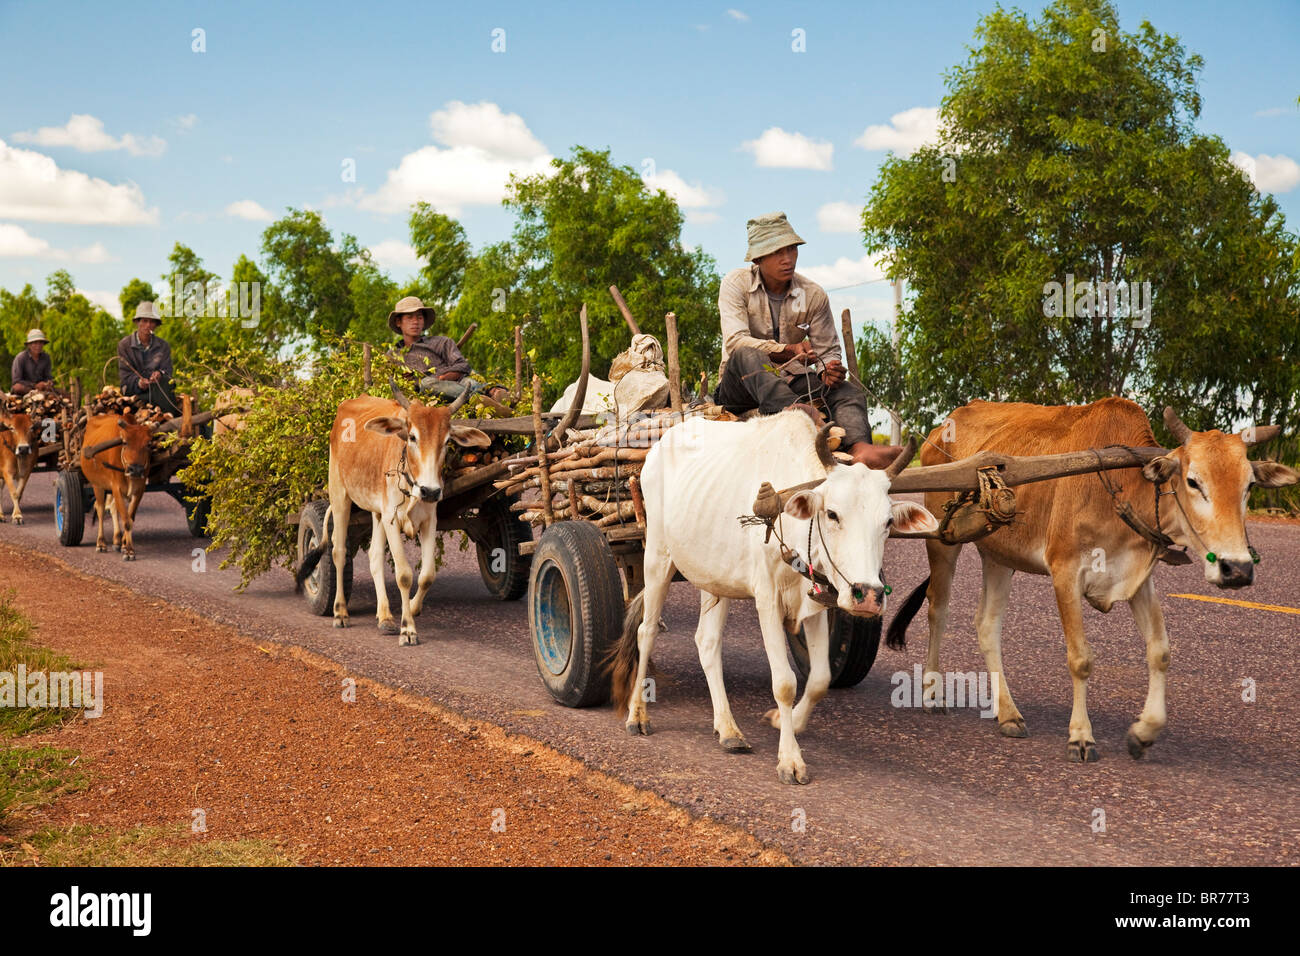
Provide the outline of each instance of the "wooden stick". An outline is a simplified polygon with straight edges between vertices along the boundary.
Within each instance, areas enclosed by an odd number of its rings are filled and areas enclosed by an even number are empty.
[[[466,330],[457,341],[456,345],[458,349],[462,348],[464,345],[475,332],[478,327],[478,322],[473,322]]]
[[[551,499],[551,490],[547,454],[547,441],[540,412],[542,397],[542,389],[540,377],[534,373],[532,381],[534,430],[539,460],[539,482],[542,493],[542,506],[545,526],[549,527],[554,521]]]
[[[632,476],[628,483],[637,523],[643,528],[646,524],[646,514],[644,504],[644,500],[641,491],[639,476]]]
[[[625,320],[633,336],[641,334],[639,326],[616,285],[610,285],[609,290]]]
[[[668,312],[665,317],[667,345],[667,360],[669,376],[671,406],[679,415],[683,412],[678,345],[678,332],[675,312]]]
[[[372,385],[372,345],[369,342],[363,343],[363,384],[368,387]]]
[[[582,304],[579,317],[582,346],[582,362],[580,376],[574,396],[562,419],[552,434],[558,448],[562,446],[565,435],[581,413],[585,401],[590,369],[590,345],[586,304]]]
[[[851,312],[847,308],[842,311],[841,319],[843,340],[845,353],[845,364],[852,376],[860,380],[858,361],[851,323]]]
[[[514,351],[515,363],[514,382],[510,394],[510,403],[513,405],[518,403],[521,397],[522,369],[522,326],[514,326]]]

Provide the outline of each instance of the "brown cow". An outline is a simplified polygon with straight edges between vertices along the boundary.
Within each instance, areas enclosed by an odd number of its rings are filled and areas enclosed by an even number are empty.
[[[1221,588],[1241,588],[1253,582],[1255,558],[1244,523],[1249,488],[1295,484],[1300,474],[1278,463],[1247,460],[1247,446],[1277,436],[1276,426],[1264,426],[1238,434],[1190,431],[1170,408],[1164,420],[1181,445],[1144,466],[1028,484],[1017,489],[1017,516],[1013,523],[976,542],[983,564],[983,584],[976,620],[978,640],[990,674],[997,676],[999,732],[1008,737],[1027,737],[1024,719],[1014,703],[1004,675],[1001,651],[1001,625],[1014,571],[1051,575],[1065,634],[1074,695],[1066,759],[1084,762],[1099,759],[1086,707],[1087,682],[1095,660],[1083,630],[1081,599],[1106,613],[1116,601],[1128,601],[1147,650],[1149,685],[1145,706],[1125,738],[1130,755],[1139,759],[1166,727],[1165,676],[1169,661],[1169,644],[1151,573],[1163,549],[1138,534],[1118,517],[1107,482],[1149,528],[1158,530],[1189,551],[1209,582]],[[988,450],[1015,455],[1041,455],[1117,444],[1139,447],[1156,445],[1147,416],[1137,404],[1118,397],[1083,406],[1041,406],[1029,404],[973,402],[952,412],[949,422],[933,431],[921,457],[930,466]],[[930,636],[925,673],[938,673],[940,645],[947,622],[950,587],[961,547],[926,540],[931,576],[909,595],[889,628],[889,646],[903,647],[907,625],[928,596]],[[938,514],[950,493],[930,492],[925,499],[929,510]]]
[[[23,524],[20,501],[36,460],[39,424],[24,412],[12,412],[0,400],[0,471],[12,502],[12,518],[15,525]],[[0,499],[0,522],[7,520]]]
[[[371,574],[376,586],[378,627],[383,634],[399,634],[399,645],[419,644],[414,622],[437,571],[434,557],[438,505],[442,492],[441,474],[448,439],[462,446],[487,447],[492,441],[482,430],[452,422],[452,416],[469,396],[468,390],[449,406],[436,407],[409,400],[393,385],[395,401],[365,396],[341,403],[330,437],[329,482],[330,503],[320,544],[304,558],[296,577],[297,588],[310,575],[327,548],[332,548],[336,576],[335,627],[349,627],[343,577],[349,521],[353,504],[372,513],[372,537],[369,553]],[[392,555],[403,606],[400,632],[393,620],[384,583],[385,543]],[[421,560],[417,594],[411,599],[412,571],[403,546],[403,536],[420,538]]]
[[[107,552],[104,532],[105,522],[105,495],[110,495],[114,527],[113,546],[123,553],[123,560],[134,560],[133,533],[134,519],[144,493],[150,461],[149,442],[153,430],[148,426],[136,423],[131,412],[122,415],[106,414],[91,416],[86,425],[80,462],[82,474],[94,490],[98,532],[96,551]],[[96,452],[95,446],[116,439],[122,439],[122,443]],[[88,452],[95,452],[90,458]]]

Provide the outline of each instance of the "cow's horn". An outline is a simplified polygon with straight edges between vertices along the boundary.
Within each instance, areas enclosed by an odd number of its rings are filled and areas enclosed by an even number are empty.
[[[916,453],[917,447],[916,436],[912,435],[908,439],[907,443],[893,462],[884,469],[885,473],[891,480],[901,474],[910,464]]]
[[[1258,444],[1264,444],[1276,438],[1281,432],[1280,426],[1274,425],[1261,425],[1248,430],[1247,434],[1251,439],[1244,442],[1248,448]]]
[[[461,393],[447,408],[449,415],[454,415],[467,401],[471,393],[471,389],[467,386],[461,392]]]
[[[838,463],[829,447],[829,436],[831,428],[831,424],[827,424],[818,429],[815,445],[817,455],[821,463],[828,471]]]
[[[409,410],[410,406],[409,400],[402,392],[397,385],[396,380],[390,377],[390,387],[394,398],[404,410]]]
[[[1179,445],[1185,444],[1192,431],[1169,405],[1165,407],[1163,415],[1163,419],[1166,427],[1175,438]]]

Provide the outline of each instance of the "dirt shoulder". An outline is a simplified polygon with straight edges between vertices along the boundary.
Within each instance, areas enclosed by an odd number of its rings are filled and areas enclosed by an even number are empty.
[[[50,831],[166,834],[154,841],[172,850],[197,841],[261,841],[291,861],[309,865],[469,865],[788,864],[788,858],[742,831],[695,817],[653,794],[630,787],[538,742],[349,673],[340,665],[298,648],[262,643],[199,616],[89,575],[45,555],[0,544],[0,579],[17,589],[15,604],[37,626],[37,639],[104,676],[104,716],[22,739],[79,751],[90,785],[6,820],[0,836],[12,848]],[[196,819],[207,829],[193,833]]]

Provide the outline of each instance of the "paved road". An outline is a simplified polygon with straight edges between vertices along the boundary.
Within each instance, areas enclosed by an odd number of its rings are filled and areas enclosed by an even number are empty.
[[[806,863],[1050,864],[1293,864],[1300,861],[1300,773],[1291,733],[1300,717],[1300,687],[1295,680],[1300,613],[1204,602],[1170,595],[1195,594],[1300,610],[1300,527],[1252,522],[1251,539],[1264,557],[1255,587],[1231,594],[1211,589],[1195,568],[1159,568],[1156,573],[1172,643],[1168,731],[1141,763],[1128,758],[1122,741],[1146,694],[1144,650],[1126,605],[1105,616],[1086,607],[1084,620],[1098,660],[1088,699],[1102,761],[1086,766],[1064,762],[1071,693],[1063,643],[1048,579],[1018,575],[1004,630],[1004,653],[1013,689],[1032,736],[1006,740],[972,709],[937,717],[890,705],[891,675],[923,660],[925,615],[919,615],[906,652],[882,649],[872,672],[858,688],[831,692],[800,739],[813,782],[804,787],[783,786],[775,775],[777,731],[759,723],[771,703],[769,675],[752,606],[736,603],[723,652],[732,707],[755,752],[726,755],[713,742],[708,694],[692,641],[698,601],[690,585],[674,584],[655,658],[661,672],[652,738],[630,738],[610,708],[570,711],[553,703],[537,679],[522,602],[503,604],[487,598],[471,551],[450,554],[419,623],[422,645],[404,649],[373,627],[374,597],[364,560],[358,560],[352,614],[357,626],[342,632],[307,612],[286,571],[269,573],[242,595],[232,591],[238,575],[217,570],[217,555],[198,573],[180,506],[162,494],[149,495],[138,514],[136,562],[58,545],[53,528],[51,476],[37,474],[24,500],[26,526],[0,525],[0,540],[52,553],[82,569],[185,606],[264,639],[296,644],[331,657],[360,673],[536,737],[588,763],[708,816],[743,826]],[[980,582],[974,549],[966,548],[959,568],[944,669],[979,672],[983,666],[971,623]],[[887,562],[900,596],[925,575],[924,549],[918,542],[890,542]],[[1242,678],[1255,680],[1256,700],[1242,701]],[[1103,811],[1105,832],[1094,830]]]

